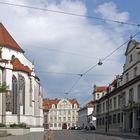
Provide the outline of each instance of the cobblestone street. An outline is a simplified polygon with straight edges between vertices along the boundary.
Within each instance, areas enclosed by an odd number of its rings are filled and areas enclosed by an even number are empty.
[[[12,136],[4,137],[0,137],[0,140],[139,140],[140,138],[137,136],[123,135],[125,136],[119,135],[114,135],[98,134],[93,131],[90,132],[86,131],[70,130],[61,130],[59,131],[47,131],[44,133],[32,133],[22,136]]]

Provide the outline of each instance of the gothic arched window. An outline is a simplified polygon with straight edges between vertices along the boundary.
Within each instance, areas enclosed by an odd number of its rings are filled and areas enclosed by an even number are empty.
[[[24,106],[23,107],[23,114],[25,114],[25,78],[21,75],[19,75],[19,89],[20,97],[19,95],[20,99],[20,105]]]
[[[13,104],[12,108],[12,112],[13,114],[17,114],[17,80],[15,76],[13,76],[12,79],[12,93],[13,97],[12,100],[13,98],[12,102],[13,100],[12,106]]]

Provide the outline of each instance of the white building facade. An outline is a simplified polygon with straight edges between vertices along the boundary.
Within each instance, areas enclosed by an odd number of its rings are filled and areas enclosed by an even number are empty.
[[[96,128],[96,119],[93,115],[94,103],[93,101],[90,101],[85,107],[81,108],[78,112],[78,126],[83,129],[84,128],[90,128],[90,126],[94,125]]]
[[[48,116],[45,116],[46,120],[46,122],[44,122],[44,126],[48,126],[49,129],[54,130],[68,129],[69,128],[77,125],[78,119],[78,112],[77,112],[79,109],[79,105],[76,99],[60,99],[62,100],[58,99],[44,99],[44,109],[46,109],[45,114]]]
[[[0,82],[1,84],[5,83],[7,87],[7,91],[3,93],[0,93],[0,123],[5,123],[3,124],[9,125],[15,123],[17,124],[22,123],[26,123],[28,127],[29,126],[42,126],[43,124],[43,100],[42,89],[40,85],[40,81],[38,77],[36,75],[34,71],[34,64],[33,64],[25,57],[24,52],[22,49],[16,42],[1,23],[0,24]]]
[[[123,72],[121,76],[117,76],[115,80],[113,82],[109,87],[108,92],[106,95],[96,102],[96,109],[95,113],[94,113],[97,118],[97,128],[99,129],[103,129],[107,131],[112,131],[133,132],[137,132],[140,128],[140,47],[140,43],[135,41],[136,40],[131,39],[128,44],[127,49],[125,54],[126,58],[126,63],[125,61]]]

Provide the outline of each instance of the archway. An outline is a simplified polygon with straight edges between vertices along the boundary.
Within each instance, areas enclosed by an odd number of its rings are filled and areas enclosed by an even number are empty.
[[[67,129],[67,125],[68,124],[64,123],[63,122],[62,129]]]

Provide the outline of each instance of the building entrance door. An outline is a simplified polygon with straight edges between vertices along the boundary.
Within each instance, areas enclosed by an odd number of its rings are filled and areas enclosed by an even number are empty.
[[[130,133],[132,131],[133,123],[133,112],[131,112],[130,115]]]
[[[67,129],[67,125],[68,124],[64,123],[63,122],[62,129]]]

